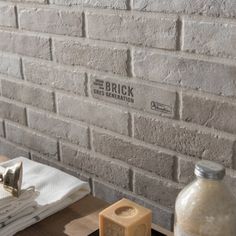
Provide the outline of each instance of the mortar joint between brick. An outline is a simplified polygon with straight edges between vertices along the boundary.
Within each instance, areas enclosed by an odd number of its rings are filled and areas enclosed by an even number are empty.
[[[182,27],[183,22],[182,24],[182,18],[179,16],[176,23],[177,24],[176,27],[177,32],[176,43],[176,49],[177,51],[181,51],[182,45],[182,33],[183,35],[182,29],[183,25]]]
[[[178,182],[179,182],[179,166],[178,157],[176,156],[172,157],[174,158],[173,167],[173,177],[172,175],[173,181]]]
[[[57,154],[58,152],[57,159],[60,163],[61,161],[61,147],[60,142],[61,141],[57,140]]]
[[[132,193],[133,192],[134,182],[133,178],[134,180],[133,175],[133,171],[130,167],[129,171],[129,175],[128,173],[129,179],[129,189]]]
[[[23,63],[23,59],[21,57],[20,59],[20,63],[19,61],[20,65],[20,73],[22,80],[25,80],[24,71]]]
[[[82,37],[86,38],[87,36],[87,24],[86,15],[84,11],[82,13]]]
[[[236,140],[233,145],[232,159],[232,168],[236,170]]]
[[[2,125],[3,123],[3,137],[6,138],[7,137],[6,134],[6,128],[5,121],[4,119]]]
[[[14,6],[15,17],[16,23],[16,28],[20,29],[19,28],[19,22],[18,11],[17,6]]]
[[[176,92],[176,96],[175,107],[175,112],[174,110],[175,116],[174,114],[175,119],[179,120],[181,119],[182,107],[181,102],[182,104],[181,100],[181,96],[180,92]]]
[[[88,148],[89,150],[93,150],[95,149],[91,146],[93,146],[92,143],[92,139],[93,139],[91,127],[88,127],[88,132],[87,136],[88,140]]]
[[[126,9],[128,10],[132,10],[133,8],[133,0],[126,0]]]
[[[129,77],[133,77],[133,65],[132,60],[133,62],[132,57],[132,49],[133,48],[127,50],[127,59],[126,63],[127,69],[126,67],[127,72],[127,76]]]
[[[84,83],[84,93],[86,97],[91,96],[89,82],[89,80],[87,72],[84,73],[85,78]]]
[[[133,131],[133,124],[134,126],[133,122],[133,118],[131,113],[129,111],[128,116],[128,135],[129,137],[133,137],[134,132]]]
[[[49,38],[49,46],[50,56],[50,60],[53,61],[53,43],[52,38]]]
[[[29,159],[32,160],[32,154],[30,150],[28,154],[29,154]]]

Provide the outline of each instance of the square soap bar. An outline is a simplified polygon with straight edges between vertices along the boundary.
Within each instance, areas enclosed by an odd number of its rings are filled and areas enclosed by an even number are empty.
[[[151,236],[151,229],[152,215],[151,210],[145,208],[131,201],[126,199],[122,199],[104,210],[99,214],[99,226],[100,232],[99,236]]]

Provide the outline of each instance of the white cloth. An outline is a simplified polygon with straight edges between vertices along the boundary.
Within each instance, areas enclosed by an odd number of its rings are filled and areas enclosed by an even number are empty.
[[[28,214],[13,221],[8,224],[0,229],[0,236],[11,236],[29,226],[64,208],[87,195],[90,191],[89,184],[80,180],[57,169],[32,161],[22,157],[19,157],[1,164],[2,167],[5,168],[14,164],[20,161],[24,162],[23,163],[23,178],[22,189],[26,189],[32,186],[34,186],[39,195],[35,199],[37,206],[35,210],[32,214]]]

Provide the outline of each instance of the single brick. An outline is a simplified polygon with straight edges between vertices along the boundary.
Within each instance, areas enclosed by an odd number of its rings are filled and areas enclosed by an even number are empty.
[[[8,119],[19,123],[25,125],[26,125],[26,111],[24,106],[14,104],[14,103],[0,99],[0,117],[4,119]]]
[[[83,98],[71,96],[63,94],[58,93],[56,97],[57,97],[57,105],[59,114],[63,115],[95,125],[99,127],[109,129],[116,132],[128,135],[128,120],[129,118],[128,113],[123,111],[119,109],[114,108],[111,106],[106,105],[92,102]]]
[[[2,136],[3,138],[4,134],[4,128],[3,121],[4,120],[0,119],[0,136]]]
[[[177,196],[181,189],[181,187],[175,183],[164,180],[151,175],[148,175],[144,172],[135,171],[134,174],[134,193],[142,196],[153,201],[157,202],[157,203],[170,208],[174,208],[174,206],[175,200]]]
[[[51,56],[50,55],[50,47],[49,38],[45,36],[40,36],[33,34],[29,33],[15,32],[0,30],[0,50],[7,52],[15,53],[28,56],[41,58],[44,59],[50,60]]]
[[[2,54],[0,54],[0,73],[15,77],[20,78],[21,78],[20,63],[20,58],[18,57],[10,56]]]
[[[176,92],[155,86],[143,84],[142,82],[130,82],[125,80],[114,78],[110,76],[102,76],[90,75],[90,87],[91,93],[93,97],[98,99],[123,105],[127,107],[131,107],[159,115],[174,118],[175,114],[176,106]]]
[[[195,165],[198,160],[188,159],[180,157],[178,159],[178,171],[177,176],[178,174],[178,180],[180,183],[187,184],[194,180],[195,178],[194,172],[195,166]]]
[[[182,119],[186,121],[196,123],[204,126],[211,127],[216,128],[214,129],[225,131],[231,133],[236,134],[236,124],[235,120],[236,114],[236,105],[235,101],[229,101],[219,98],[217,100],[206,97],[193,95],[189,94],[183,94],[183,100]]]
[[[150,171],[155,173],[166,178],[171,179],[173,178],[174,158],[172,155],[168,154],[156,149],[151,149],[146,147],[139,144],[136,144],[131,141],[126,141],[120,138],[104,133],[94,130],[93,133],[93,146],[95,151],[116,159],[118,159],[136,167]]]
[[[235,139],[234,137],[224,135],[220,133],[215,133],[210,130],[201,129],[200,127],[196,126],[191,126],[186,123],[182,122],[174,122],[171,120],[165,120],[160,118],[156,118],[138,115],[139,114],[134,114],[134,137],[143,141],[163,147],[176,151],[183,154],[200,158],[207,159],[219,162],[223,164],[227,167],[232,167],[233,146]]]
[[[206,91],[207,92],[229,96],[236,96],[236,85],[235,80],[236,66],[201,60],[197,60],[185,57],[177,56],[170,54],[159,53],[159,52],[152,50],[135,50],[133,57],[134,57],[134,74],[138,77],[160,83],[177,85],[183,87]]]
[[[30,129],[22,127],[12,123],[6,122],[6,136],[8,140],[20,145],[25,146],[25,147],[36,151],[53,158],[57,159],[57,141],[44,135],[37,133]]]
[[[78,11],[66,10],[50,8],[23,7],[20,7],[18,11],[19,20],[20,24],[20,28],[23,29],[48,33],[67,35],[74,36],[82,36],[82,12]]]
[[[24,74],[25,79],[36,84],[49,86],[53,88],[62,90],[70,92],[81,95],[85,95],[85,86],[86,82],[85,73],[79,72],[74,69],[68,69],[59,65],[57,65],[41,62],[37,62],[25,59],[23,60]]]
[[[143,206],[152,210],[152,222],[166,229],[171,230],[172,230],[173,224],[173,213],[170,209],[166,208],[142,198],[141,198],[134,194],[129,192],[122,189],[119,189],[115,186],[109,185],[111,184],[104,183],[98,180],[94,180],[93,183],[94,191],[94,195],[99,198],[105,200],[106,202],[113,203],[123,198],[127,198]]]
[[[236,24],[227,22],[203,21],[199,21],[186,18],[185,17],[183,25],[183,33],[184,31],[182,50],[202,54],[223,57],[230,57],[235,59],[236,57],[235,37],[236,31]]]
[[[3,3],[1,3],[0,6],[0,26],[11,27],[16,27],[16,22],[15,7],[12,5],[7,4]]]
[[[219,1],[211,0],[194,0],[196,1],[188,0],[171,0],[167,1],[159,0],[133,0],[134,9],[136,10],[147,11],[151,11],[169,13],[180,13],[189,14],[206,15],[218,17],[236,17],[236,2],[233,0],[217,0]]]
[[[32,109],[27,109],[28,117],[28,126],[33,129],[35,129],[48,135],[58,138],[60,138],[68,140],[74,143],[84,147],[88,147],[88,127],[79,124],[75,122],[63,120],[53,115],[38,112]]]
[[[152,47],[170,49],[176,49],[176,35],[177,37],[176,27],[177,17],[151,16],[150,15],[138,14],[136,13],[131,15],[129,14],[116,13],[112,14],[90,13],[87,13],[87,26],[88,34],[89,38],[104,40],[141,45]]]
[[[84,66],[93,69],[112,72],[116,74],[127,75],[127,65],[126,63],[128,59],[127,50],[123,48],[113,46],[109,46],[99,43],[91,43],[84,40],[64,40],[54,39],[54,57],[57,62],[69,65],[75,65]]]
[[[21,156],[28,158],[29,158],[29,152],[28,150],[18,146],[4,139],[0,138],[0,155],[6,156],[11,159],[14,158]]]
[[[52,4],[65,5],[82,5],[86,7],[104,8],[122,9],[126,9],[127,7],[126,0],[99,0],[101,1],[93,0],[50,0],[48,1]]]
[[[2,92],[3,96],[12,99],[31,105],[44,109],[52,111],[54,111],[54,100],[53,93],[49,90],[37,87],[32,86],[25,83],[18,82],[16,81],[2,80]]]
[[[61,159],[63,164],[71,166],[90,173],[95,175],[112,183],[114,183],[122,188],[129,189],[129,168],[114,161],[113,159],[103,158],[99,156],[90,154],[91,153],[81,151],[76,147],[68,144],[62,143],[61,146]]]

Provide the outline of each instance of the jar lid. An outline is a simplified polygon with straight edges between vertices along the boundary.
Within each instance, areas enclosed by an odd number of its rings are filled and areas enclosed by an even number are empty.
[[[195,166],[195,170],[194,172],[196,176],[208,179],[218,180],[222,180],[224,178],[225,174],[225,169],[223,165],[211,161],[203,160],[201,161],[199,161]]]

